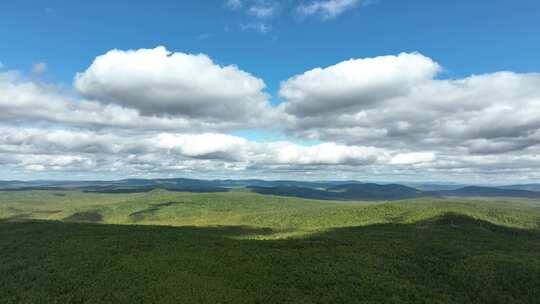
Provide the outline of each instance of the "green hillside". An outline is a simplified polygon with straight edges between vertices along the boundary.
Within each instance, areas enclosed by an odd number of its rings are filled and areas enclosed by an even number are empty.
[[[316,201],[263,195],[242,191],[218,193],[184,193],[159,190],[147,193],[125,194],[97,194],[72,191],[24,191],[0,192],[0,303],[408,303],[536,303],[540,297],[540,203],[534,200],[471,200],[423,199],[370,203]]]

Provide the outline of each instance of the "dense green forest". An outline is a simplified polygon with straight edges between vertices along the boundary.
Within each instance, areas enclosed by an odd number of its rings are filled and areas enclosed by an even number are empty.
[[[192,193],[156,190],[146,193],[116,194],[85,193],[78,191],[30,191],[0,192],[0,303],[363,303],[535,303],[540,297],[540,231],[540,202],[529,199],[468,199],[426,198],[396,201],[356,202],[321,201],[257,194],[242,190],[219,193]]]

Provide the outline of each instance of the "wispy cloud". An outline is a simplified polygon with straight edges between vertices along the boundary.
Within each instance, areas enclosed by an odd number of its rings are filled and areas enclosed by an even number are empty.
[[[332,19],[342,14],[348,10],[352,9],[358,6],[366,6],[371,4],[375,1],[349,0],[322,0],[318,1],[314,1],[306,4],[302,4],[296,7],[295,11],[302,17],[317,16],[322,19]]]
[[[238,13],[244,14],[246,19],[240,24],[240,28],[244,31],[252,30],[264,34],[268,33],[272,29],[271,20],[275,19],[285,11],[289,10],[302,19],[310,17],[314,17],[323,20],[334,19],[349,10],[362,6],[367,6],[377,2],[380,0],[305,0],[301,1],[279,0],[225,0],[225,7]]]
[[[268,33],[272,28],[269,23],[271,18],[276,17],[282,4],[278,1],[272,0],[227,0],[225,3],[225,7],[230,8],[228,9],[244,14],[246,20],[240,23],[240,29],[244,31],[255,31],[262,34]]]
[[[243,4],[241,0],[227,0],[225,4],[226,7],[234,10],[242,8]]]
[[[39,75],[45,73],[47,69],[47,64],[44,62],[38,62],[33,64],[31,70],[32,74]]]
[[[271,26],[266,24],[262,22],[250,22],[252,23],[240,24],[240,28],[244,31],[255,31],[259,33],[264,34],[268,33],[271,29]]]
[[[262,4],[264,5],[258,4],[252,6],[246,11],[250,14],[258,18],[267,18],[271,17],[275,14],[276,8],[276,6],[274,5]]]

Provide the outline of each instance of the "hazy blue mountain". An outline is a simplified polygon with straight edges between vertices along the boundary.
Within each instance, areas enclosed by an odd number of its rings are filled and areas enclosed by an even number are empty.
[[[184,178],[170,178],[168,179],[128,179],[113,181],[0,181],[0,190],[9,191],[36,190],[78,190],[88,192],[115,193],[128,193],[147,192],[156,189],[163,189],[171,191],[210,192],[221,192],[236,188],[248,188],[257,193],[314,199],[335,200],[393,200],[423,197],[457,196],[464,197],[503,197],[540,198],[540,184],[516,185],[493,187],[469,186],[456,188],[456,184],[448,184],[444,185],[436,184],[419,183],[418,188],[400,184],[388,184],[362,183],[355,181],[290,181],[286,180],[268,181],[257,179],[233,180],[204,180]]]
[[[346,184],[334,186],[327,189],[316,189],[301,187],[280,186],[276,187],[249,187],[253,191],[261,194],[265,194],[297,197],[315,199],[346,200],[393,200],[411,198],[426,196],[422,191],[406,186],[395,184],[382,185],[370,183],[368,184]]]
[[[340,199],[338,195],[324,190],[315,189],[311,188],[288,186],[267,187],[255,186],[249,186],[248,188],[257,193],[262,194],[271,195],[286,196],[304,198],[308,199],[312,199],[333,200]]]
[[[414,188],[397,184],[387,184],[383,185],[371,183],[364,184],[348,184],[335,186],[328,189],[328,191],[341,194],[344,199],[366,199],[389,200],[412,198],[420,197],[426,195],[421,191]]]
[[[285,186],[271,187],[250,187],[252,191],[263,194],[287,196],[314,199],[341,200],[394,200],[415,198],[422,197],[437,197],[448,196],[471,197],[505,197],[528,198],[540,198],[540,192],[536,192],[523,190],[511,190],[488,187],[469,186],[453,190],[427,191],[422,191],[418,189],[398,184],[390,184],[384,185],[369,183],[367,184],[347,184],[331,187],[327,189],[313,189],[301,187],[289,187]]]
[[[406,186],[410,187],[423,191],[433,191],[450,190],[454,190],[465,187],[469,186],[469,185],[453,183],[400,183]]]
[[[501,188],[490,187],[468,186],[460,189],[443,191],[438,191],[426,192],[429,194],[433,194],[443,196],[449,196],[472,197],[508,197],[531,198],[540,198],[540,192],[538,192],[523,190],[501,189]]]
[[[518,185],[513,185],[499,186],[496,188],[511,190],[522,190],[531,191],[540,192],[540,184],[516,184]]]

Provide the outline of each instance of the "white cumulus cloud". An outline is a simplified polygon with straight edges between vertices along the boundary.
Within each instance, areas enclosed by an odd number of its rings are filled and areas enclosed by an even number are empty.
[[[281,84],[280,95],[286,101],[279,106],[289,117],[288,131],[294,135],[316,140],[341,142],[350,145],[369,145],[390,149],[400,149],[418,152],[434,149],[446,153],[492,154],[518,152],[533,148],[540,143],[540,74],[523,74],[504,72],[472,76],[459,79],[437,79],[442,67],[429,58],[417,53],[404,53],[397,56],[387,56],[348,60],[326,68],[317,68],[293,77]]]
[[[417,53],[403,53],[397,56],[386,56],[371,58],[348,60],[326,68],[316,68],[284,81],[281,85],[279,95],[288,101],[284,105],[286,111],[301,117],[309,116],[323,112],[350,110],[361,108],[367,108],[382,101],[408,94],[409,90],[417,83],[429,80],[442,68],[429,58]]]
[[[223,66],[217,65],[206,55],[197,55],[170,52],[163,47],[125,51],[113,50],[96,58],[90,67],[84,72],[77,74],[74,85],[78,92],[85,97],[96,100],[104,104],[113,104],[138,110],[142,115],[193,118],[215,120],[244,120],[267,111],[269,95],[264,92],[265,84],[261,79],[257,78],[233,65]]]
[[[262,80],[232,65],[217,65],[208,56],[169,52],[163,46],[158,48],[127,51],[114,50],[96,58],[90,67],[75,78],[75,92],[57,85],[32,80],[34,76],[15,71],[0,71],[0,175],[30,178],[55,173],[62,177],[142,176],[147,177],[165,176],[294,178],[308,175],[317,179],[345,178],[352,179],[420,179],[486,182],[490,180],[540,180],[540,74],[503,71],[445,80],[441,65],[424,55],[413,53],[347,60],[328,67],[314,68],[283,81],[278,94],[284,102],[278,106],[271,105]],[[275,133],[288,140],[261,142],[232,135],[231,131],[254,130]]]

